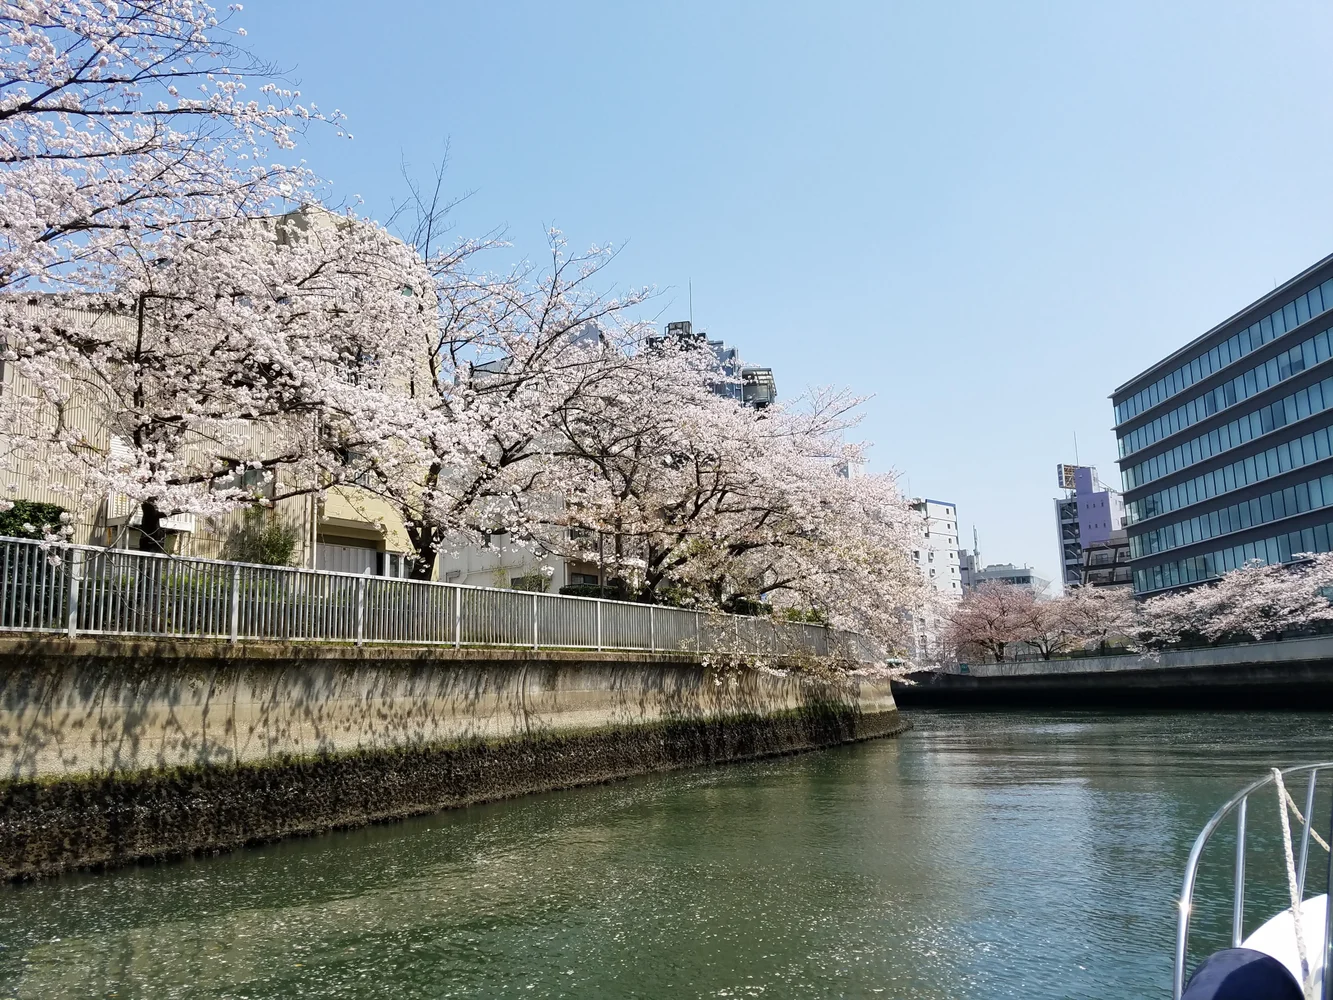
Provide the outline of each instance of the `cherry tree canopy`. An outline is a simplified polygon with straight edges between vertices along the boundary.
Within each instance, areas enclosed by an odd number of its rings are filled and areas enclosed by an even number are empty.
[[[1225,574],[1214,584],[1152,598],[1143,604],[1141,629],[1144,640],[1155,645],[1165,645],[1192,637],[1213,641],[1224,639],[1260,639],[1285,631],[1295,630],[1333,621],[1333,607],[1325,593],[1333,583],[1333,554],[1320,554],[1300,563],[1284,565],[1265,565],[1256,561]]]
[[[322,114],[272,79],[272,71],[238,46],[240,35],[207,4],[188,0],[6,0],[0,3],[0,288],[65,279],[89,284],[79,268],[100,268],[122,250],[185,223],[248,217],[273,208],[273,198],[292,199],[311,182],[307,172],[273,163],[270,153],[291,149],[295,133]]]

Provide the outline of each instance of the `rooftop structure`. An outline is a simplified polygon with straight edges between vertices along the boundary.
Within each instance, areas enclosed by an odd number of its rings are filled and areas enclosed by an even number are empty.
[[[705,348],[713,353],[726,380],[715,384],[712,389],[716,394],[736,400],[744,405],[761,409],[773,404],[777,398],[776,382],[771,368],[743,364],[737,348],[728,345],[723,341],[709,339],[704,331],[695,332],[691,320],[668,322],[664,337],[676,339],[682,343]]]
[[[1132,572],[1130,566],[1130,553],[1127,532],[1122,528],[1113,532],[1108,539],[1083,545],[1083,564],[1080,585],[1092,587],[1130,587],[1132,583]]]
[[[1009,563],[988,565],[975,572],[976,586],[988,583],[998,583],[1007,585],[1027,587],[1031,589],[1037,594],[1043,594],[1050,586],[1050,581],[1040,576],[1030,567],[1025,566],[1019,567]]]

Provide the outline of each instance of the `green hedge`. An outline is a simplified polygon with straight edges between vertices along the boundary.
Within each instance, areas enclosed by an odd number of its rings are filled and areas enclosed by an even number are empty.
[[[61,524],[61,516],[66,513],[64,508],[56,504],[20,500],[14,502],[14,506],[9,510],[0,512],[0,536],[34,539],[40,540],[44,537],[43,527],[54,529]]]

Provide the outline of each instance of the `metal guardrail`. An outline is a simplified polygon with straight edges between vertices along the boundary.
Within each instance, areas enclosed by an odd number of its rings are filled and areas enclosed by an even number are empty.
[[[883,662],[886,654],[864,636],[815,625],[600,599],[178,557],[134,551],[0,538],[0,631],[209,639],[343,642],[435,646],[492,646],[693,653],[716,655],[839,657],[861,662]]]
[[[1214,833],[1234,811],[1236,818],[1236,839],[1233,884],[1231,947],[1239,947],[1244,939],[1245,886],[1248,802],[1252,794],[1275,783],[1271,772],[1246,787],[1219,808],[1197,837],[1187,861],[1179,909],[1172,992],[1173,1000],[1180,1000],[1186,984],[1189,934],[1197,872],[1204,849]],[[1281,769],[1284,785],[1292,776],[1307,776],[1303,813],[1304,821],[1300,826],[1299,844],[1295,849],[1297,893],[1304,902],[1317,779],[1320,773],[1333,769],[1333,762],[1326,762]],[[1333,933],[1325,933],[1324,975],[1321,1000],[1333,1000]],[[1326,876],[1326,899],[1325,928],[1333,928],[1333,854],[1330,854]]]

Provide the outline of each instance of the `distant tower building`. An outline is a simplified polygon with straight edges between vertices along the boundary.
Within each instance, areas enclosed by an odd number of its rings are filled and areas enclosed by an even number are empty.
[[[1068,491],[1065,496],[1054,500],[1060,554],[1061,580],[1065,587],[1076,587],[1083,583],[1085,565],[1084,546],[1101,546],[1109,542],[1114,534],[1124,528],[1124,506],[1121,494],[1100,482],[1094,467],[1063,465],[1057,466],[1059,486]]]
[[[965,593],[973,589],[979,583],[978,574],[982,565],[976,528],[973,527],[973,548],[970,552],[960,548],[958,552],[960,577],[960,589]]]

